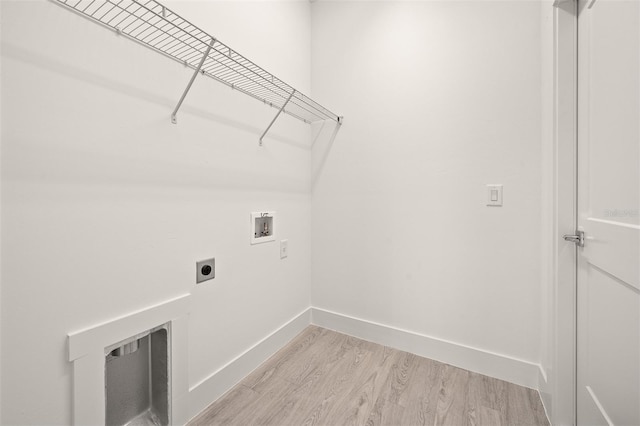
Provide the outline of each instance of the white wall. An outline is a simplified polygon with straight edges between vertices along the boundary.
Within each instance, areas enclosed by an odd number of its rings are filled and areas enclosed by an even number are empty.
[[[535,364],[539,363],[541,307],[540,273],[541,191],[541,14],[539,2],[470,1],[388,2],[317,2],[312,5],[312,91],[320,102],[331,100],[332,106],[346,117],[334,146],[317,143],[313,152],[312,213],[312,306]],[[504,207],[487,207],[485,184],[504,184]]]
[[[192,73],[184,67],[69,12],[50,1],[2,1],[2,158],[1,331],[2,424],[66,424],[70,422],[71,370],[66,358],[66,334],[190,291],[195,300],[189,322],[189,384],[194,387],[309,306],[405,330],[530,364],[549,363],[543,301],[550,297],[541,271],[548,217],[543,215],[542,171],[548,171],[544,96],[548,96],[541,5],[535,1],[319,2],[223,2],[183,1],[165,3],[280,77],[345,117],[345,123],[331,139],[333,126],[325,125],[310,154],[309,127],[289,117],[280,118],[260,149],[256,139],[276,112],[211,80],[198,78],[180,113],[178,126],[169,124],[169,115]],[[257,210],[278,211],[278,238],[289,238],[290,258],[280,261],[276,243],[249,247],[249,212]],[[216,280],[195,287],[194,261],[211,256],[217,257]],[[504,207],[485,207],[485,183],[504,184]]]
[[[71,368],[66,359],[66,334],[185,293],[194,293],[189,332],[189,384],[194,386],[309,306],[310,262],[309,127],[286,115],[278,121],[260,149],[256,140],[276,111],[211,80],[198,78],[179,115],[179,125],[170,124],[169,116],[192,73],[188,69],[60,7],[53,1],[2,1],[2,11],[2,311],[2,424],[69,424],[71,420]],[[309,5],[303,1],[268,3],[224,2],[166,3],[300,90],[309,93],[310,58]],[[258,210],[277,210],[277,237],[289,239],[290,256],[281,262],[277,243],[249,246],[249,213]],[[215,255],[217,268],[215,280],[195,287],[195,261]]]

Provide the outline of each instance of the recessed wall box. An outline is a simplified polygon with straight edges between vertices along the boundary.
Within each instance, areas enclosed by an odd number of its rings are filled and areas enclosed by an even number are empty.
[[[170,328],[168,323],[160,326],[129,338],[105,349],[105,365],[104,369],[105,385],[105,425],[153,425],[164,426],[170,424],[171,414]]]
[[[275,211],[268,211],[266,212],[255,212],[251,213],[251,244],[256,244],[275,240]]]

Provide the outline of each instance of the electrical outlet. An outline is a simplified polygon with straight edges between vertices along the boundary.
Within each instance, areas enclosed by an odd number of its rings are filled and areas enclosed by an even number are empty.
[[[196,263],[196,284],[215,278],[215,257],[210,259],[203,260]]]
[[[280,258],[283,259],[287,257],[288,257],[288,240],[281,240],[280,243]]]

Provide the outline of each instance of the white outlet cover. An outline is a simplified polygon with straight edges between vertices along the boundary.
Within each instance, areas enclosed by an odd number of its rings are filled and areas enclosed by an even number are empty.
[[[288,240],[285,239],[280,241],[280,258],[283,259],[288,257]]]

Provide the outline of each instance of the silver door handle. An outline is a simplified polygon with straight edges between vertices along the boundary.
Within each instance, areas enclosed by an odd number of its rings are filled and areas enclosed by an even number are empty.
[[[584,231],[577,230],[575,235],[564,235],[563,238],[564,240],[569,241],[574,243],[578,246],[580,247],[584,247]]]

